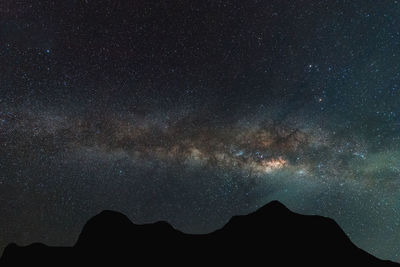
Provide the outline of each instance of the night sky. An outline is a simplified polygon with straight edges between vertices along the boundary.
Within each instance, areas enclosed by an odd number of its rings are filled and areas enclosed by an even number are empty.
[[[38,242],[54,245],[73,245],[86,221],[104,209],[121,211],[137,224],[165,220],[181,231],[192,233],[206,233],[221,227],[234,215],[249,213],[272,200],[279,200],[295,212],[327,216],[336,220],[356,245],[380,258],[400,261],[400,1],[346,0],[283,0],[119,1],[72,0],[68,1],[0,0],[0,254],[8,243],[15,242],[21,245]]]

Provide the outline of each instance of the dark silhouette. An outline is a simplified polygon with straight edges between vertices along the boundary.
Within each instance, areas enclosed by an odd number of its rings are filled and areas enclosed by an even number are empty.
[[[328,266],[400,266],[394,262],[380,260],[355,246],[337,224],[331,219],[319,216],[310,216],[300,215],[292,212],[279,202],[273,201],[252,214],[234,217],[221,229],[206,235],[195,235],[185,234],[176,230],[166,222],[143,225],[136,225],[121,213],[110,211],[104,211],[90,219],[84,227],[75,246],[69,248],[65,247],[50,247],[40,244],[35,244],[25,247],[20,247],[14,244],[7,246],[0,261],[1,266],[80,266],[102,264],[113,264],[109,266],[149,266],[153,265],[192,266],[215,266],[215,264],[247,266],[259,265],[264,266]]]

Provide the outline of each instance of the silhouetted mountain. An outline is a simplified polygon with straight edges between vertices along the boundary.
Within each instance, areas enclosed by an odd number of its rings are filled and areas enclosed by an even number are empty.
[[[143,225],[137,225],[133,223],[123,214],[111,211],[104,211],[90,219],[84,227],[75,246],[70,248],[50,247],[40,244],[34,244],[24,247],[20,247],[14,244],[7,246],[0,261],[1,266],[63,266],[107,264],[130,266],[146,266],[156,264],[186,266],[198,266],[220,264],[229,265],[238,264],[248,266],[256,265],[273,266],[284,266],[305,264],[303,266],[400,266],[394,262],[380,260],[355,246],[337,224],[331,219],[319,216],[310,216],[300,215],[292,212],[279,202],[273,201],[255,212],[245,216],[235,216],[221,229],[205,235],[195,235],[185,234],[176,230],[166,222]]]

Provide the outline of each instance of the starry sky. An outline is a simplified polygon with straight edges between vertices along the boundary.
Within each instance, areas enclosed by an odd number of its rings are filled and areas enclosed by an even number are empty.
[[[121,211],[137,224],[165,220],[181,231],[191,233],[206,233],[221,227],[234,215],[249,213],[272,200],[279,200],[295,212],[328,216],[336,220],[356,245],[378,257],[400,262],[400,1],[346,0],[245,0],[160,1],[82,0],[61,1],[39,0],[0,0],[0,252],[11,241],[22,245],[41,241],[49,245],[73,245],[86,221],[103,209]]]

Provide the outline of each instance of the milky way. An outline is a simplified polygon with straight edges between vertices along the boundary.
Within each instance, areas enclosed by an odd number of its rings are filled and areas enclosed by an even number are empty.
[[[223,226],[233,215],[249,213],[272,200],[279,200],[298,213],[328,216],[336,220],[356,245],[381,258],[400,261],[400,64],[400,8],[397,1],[320,1],[207,1],[179,4],[175,1],[69,1],[3,1],[0,8],[0,248],[11,242],[22,244],[41,242],[51,245],[73,245],[87,219],[105,209],[121,211],[138,224],[165,219],[182,232],[205,233]]]

